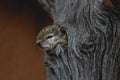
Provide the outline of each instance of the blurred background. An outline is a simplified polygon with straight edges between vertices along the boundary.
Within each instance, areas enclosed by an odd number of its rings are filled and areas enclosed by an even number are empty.
[[[48,25],[52,24],[52,20],[49,17],[47,13],[45,13],[37,2],[37,0],[0,0],[0,80],[46,80],[46,76],[44,63],[43,58],[44,60],[44,51],[43,51],[37,47],[37,46],[35,43],[37,33],[43,28]]]

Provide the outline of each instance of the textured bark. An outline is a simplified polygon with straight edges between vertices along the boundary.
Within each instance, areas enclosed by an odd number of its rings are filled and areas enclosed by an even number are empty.
[[[59,44],[56,48],[52,53],[47,53],[45,57],[45,61],[47,72],[47,74],[48,80],[119,80],[120,72],[120,1],[118,0],[39,0],[40,3],[42,3],[43,7],[53,16],[54,24],[58,24],[66,26],[66,30],[68,38],[68,51],[64,51],[64,50]],[[51,54],[53,55],[48,55]]]

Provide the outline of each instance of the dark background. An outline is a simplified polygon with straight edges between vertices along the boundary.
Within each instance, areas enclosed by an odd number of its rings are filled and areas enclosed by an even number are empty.
[[[48,14],[45,13],[37,3],[37,1],[33,0],[0,0],[0,80],[46,80],[46,77],[44,64],[43,60],[44,52],[40,49],[39,49],[35,43],[37,33],[45,26],[52,24],[52,22],[48,15]]]

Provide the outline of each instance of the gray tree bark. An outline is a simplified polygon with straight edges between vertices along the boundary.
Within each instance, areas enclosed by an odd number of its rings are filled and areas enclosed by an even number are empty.
[[[47,79],[50,80],[120,80],[120,0],[39,0],[39,2],[47,12],[49,12],[53,19],[54,23],[54,24],[58,24],[66,26],[66,30],[68,38],[68,51],[64,51],[64,49],[62,49],[60,45],[57,46],[55,50],[51,54],[50,56],[48,52],[45,57],[45,61],[47,72]]]

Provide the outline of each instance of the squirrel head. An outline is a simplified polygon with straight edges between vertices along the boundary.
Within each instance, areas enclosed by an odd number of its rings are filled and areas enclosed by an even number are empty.
[[[67,37],[65,29],[65,27],[58,25],[53,25],[49,26],[43,29],[38,33],[36,42],[40,48],[47,50],[51,50],[58,44],[62,44],[66,42],[67,41]]]

